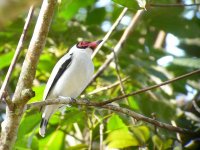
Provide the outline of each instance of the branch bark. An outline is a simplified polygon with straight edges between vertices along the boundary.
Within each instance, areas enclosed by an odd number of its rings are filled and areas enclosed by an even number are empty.
[[[12,61],[10,65],[7,73],[3,83],[0,90],[0,100],[1,100],[3,96],[7,86],[9,82],[10,78],[15,66],[20,53],[22,50],[26,36],[31,20],[34,12],[34,8],[32,5],[29,10],[28,16],[27,16],[23,31],[22,33],[19,41],[14,55]],[[10,102],[7,102],[7,106],[8,104]]]
[[[0,150],[10,150],[16,141],[19,124],[22,117],[25,109],[25,105],[27,102],[34,94],[31,89],[36,70],[37,65],[39,58],[39,57],[44,46],[46,41],[46,37],[49,30],[54,11],[55,5],[56,7],[57,0],[44,0],[42,5],[36,25],[34,31],[28,50],[26,56],[25,60],[23,64],[22,69],[17,85],[12,101],[14,105],[15,106],[11,109],[10,110],[7,106],[6,113],[6,118],[2,124],[2,129],[0,141]]]
[[[144,10],[138,10],[137,12],[132,19],[131,22],[124,32],[116,46],[114,47],[114,51],[116,54],[117,56],[120,53],[121,49],[122,46],[128,37],[128,36],[132,30],[133,30],[136,25],[136,24],[141,16],[143,14]],[[89,86],[93,81],[95,81],[96,78],[107,68],[112,61],[113,61],[114,57],[113,53],[111,53],[108,57],[104,63],[98,70],[94,75],[90,83],[89,82]]]
[[[127,97],[135,95],[146,92],[147,91],[160,87],[167,84],[172,83],[179,80],[186,78],[192,75],[200,73],[200,69],[198,70],[196,70],[192,72],[185,74],[170,80],[168,80],[159,84],[158,84],[144,88],[137,91],[132,92],[127,94],[116,97],[106,101],[101,102],[102,105],[105,105],[111,103],[115,101],[120,100]]]
[[[122,11],[121,13],[115,22],[107,33],[103,39],[103,41],[99,44],[95,50],[92,55],[92,58],[94,58],[97,53],[100,49],[110,36],[120,22],[123,17],[126,13],[128,9],[128,8],[125,7]]]
[[[144,116],[129,109],[125,108],[123,108],[116,106],[108,104],[106,105],[98,105],[101,103],[97,103],[91,102],[87,100],[80,100],[72,99],[68,97],[64,98],[58,98],[58,99],[42,101],[29,104],[27,104],[27,107],[28,109],[32,107],[39,107],[47,105],[60,104],[80,105],[91,106],[95,106],[101,108],[108,109],[114,111],[115,111],[128,115],[136,119],[137,120],[141,120],[149,123],[159,127],[162,128],[167,129],[167,130],[176,132],[184,134],[196,134],[196,133],[187,129],[182,128],[173,126],[165,123],[160,122],[154,119]]]

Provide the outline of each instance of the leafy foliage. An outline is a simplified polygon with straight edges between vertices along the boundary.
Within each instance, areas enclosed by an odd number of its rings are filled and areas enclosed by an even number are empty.
[[[137,10],[141,9],[138,3],[142,2],[148,6],[142,16],[124,44],[118,58],[120,72],[121,78],[130,77],[124,82],[125,92],[129,93],[145,87],[150,86],[194,70],[199,68],[200,60],[199,45],[200,26],[199,11],[197,6],[191,7],[163,7],[159,8],[150,6],[151,3],[171,4],[176,2],[174,0],[164,0],[160,1],[156,0],[149,1],[139,0],[120,0],[106,1],[102,0],[98,1],[92,0],[85,1],[77,0],[62,0],[58,6],[54,17],[45,48],[40,58],[33,87],[37,95],[28,102],[34,102],[42,100],[44,88],[53,67],[58,59],[67,52],[70,47],[80,40],[93,40],[102,39],[110,27],[117,18],[124,7],[128,7],[129,10],[118,26],[113,32],[111,36],[94,59],[94,63],[96,71],[102,65],[107,56],[116,45],[125,29],[129,25],[130,21]],[[100,137],[99,131],[102,124],[104,126],[103,133],[103,140],[104,147],[123,149],[138,149],[138,147],[147,147],[151,149],[155,148],[160,150],[181,147],[187,148],[190,141],[194,141],[195,145],[189,145],[192,147],[199,148],[199,143],[194,140],[197,138],[192,135],[181,135],[179,141],[174,132],[158,129],[153,126],[140,121],[135,121],[128,116],[113,112],[96,108],[75,107],[67,107],[65,113],[57,113],[50,119],[46,137],[44,138],[40,137],[38,133],[39,123],[42,117],[38,109],[27,110],[21,121],[19,129],[18,136],[14,149],[31,149],[35,150],[40,149],[52,149],[56,150],[63,149],[87,149],[89,147],[89,141],[92,140],[92,149],[99,149]],[[127,102],[123,100],[116,102],[121,107],[125,107],[149,117],[154,117],[158,120],[169,124],[174,120],[179,127],[187,128],[195,131],[199,131],[199,113],[197,113],[192,105],[192,99],[195,99],[199,106],[199,77],[196,75],[188,78],[157,89],[126,98]],[[26,11],[21,9],[19,17],[11,17],[10,23],[6,23],[1,29],[0,34],[0,83],[2,83],[12,58],[21,32],[23,27]],[[117,81],[117,74],[113,62],[111,65],[87,88],[83,94],[92,101],[101,101],[122,95],[120,87],[116,86],[108,90],[91,95],[86,94],[101,87],[107,86]],[[9,85],[8,92],[12,95],[15,89],[28,43],[31,37],[34,24],[31,24],[31,29],[28,34],[23,53],[21,54]],[[154,46],[161,29],[166,35],[159,48]],[[181,49],[182,54],[177,53],[177,47]],[[5,111],[0,111],[2,117],[5,115]],[[184,0],[176,1],[184,4]],[[37,17],[37,13],[35,13],[34,22]],[[176,36],[174,39],[168,35]],[[170,56],[171,60],[165,60]],[[174,44],[175,40],[179,41]]]

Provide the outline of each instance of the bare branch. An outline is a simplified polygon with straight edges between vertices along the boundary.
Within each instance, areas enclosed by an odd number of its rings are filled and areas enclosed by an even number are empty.
[[[182,128],[173,126],[165,123],[160,122],[156,120],[142,115],[130,110],[126,108],[122,108],[117,106],[112,105],[108,104],[110,105],[105,105],[100,107],[115,111],[125,114],[134,118],[137,120],[141,120],[149,123],[161,128],[167,129],[167,130],[176,132],[186,134],[196,134],[196,133],[187,129]]]
[[[147,91],[160,87],[167,84],[172,83],[179,80],[186,78],[195,74],[196,74],[200,73],[200,69],[198,70],[196,70],[192,72],[185,74],[170,80],[168,80],[159,84],[154,85],[149,87],[144,88],[137,91],[135,91],[131,93],[124,95],[114,98],[111,99],[100,103],[103,105],[108,104],[118,100],[124,99],[123,98],[135,95],[146,92]]]
[[[147,117],[137,113],[129,109],[111,105],[106,105],[102,106],[97,103],[91,102],[87,100],[80,100],[72,99],[68,97],[64,98],[58,98],[58,99],[42,101],[29,104],[27,104],[27,108],[35,107],[39,107],[47,105],[60,104],[80,105],[90,106],[94,106],[98,107],[115,111],[128,115],[138,120],[141,120],[149,123],[162,128],[166,129],[170,131],[174,131],[179,133],[188,134],[197,134],[187,129],[182,128],[178,127],[175,127],[171,125],[157,121],[157,120],[150,118]]]
[[[103,133],[104,127],[104,123],[102,122],[99,126],[100,142],[99,146],[100,144],[100,148],[98,149],[103,150],[104,150],[104,147],[103,140],[104,142],[103,138],[104,140]]]
[[[158,49],[162,48],[162,46],[164,42],[166,35],[165,31],[161,30],[160,30],[156,38],[155,42],[153,46],[154,48]]]
[[[2,124],[0,143],[0,149],[3,150],[10,150],[16,140],[18,128],[25,109],[25,105],[28,100],[32,96],[35,94],[31,92],[30,93],[31,89],[33,80],[35,76],[36,68],[41,52],[45,44],[47,34],[49,30],[54,11],[57,1],[58,0],[44,0],[38,18],[30,44],[23,64],[22,69],[17,85],[14,95],[12,100],[15,105],[14,109],[12,110],[6,109],[6,117]],[[26,93],[29,95],[22,95]]]
[[[122,95],[123,95],[127,94],[125,93],[125,89],[122,81],[119,68],[118,63],[118,59],[116,54],[114,50],[112,50],[113,52],[114,60],[115,64],[115,68],[117,75],[118,81],[119,79],[120,87]],[[126,102],[128,105],[128,100],[126,97]]]
[[[125,7],[122,11],[118,18],[117,19],[110,29],[104,37],[103,40],[98,46],[95,50],[92,55],[92,58],[96,57],[95,56],[102,46],[107,40],[115,29],[120,22],[123,17],[127,11],[129,9]]]
[[[137,12],[132,19],[130,23],[124,32],[116,46],[115,45],[114,50],[117,56],[120,53],[121,49],[121,48],[123,44],[126,40],[128,37],[128,36],[133,29],[135,28],[136,24],[141,16],[143,14],[144,10],[138,10]],[[115,56],[111,53],[108,57],[104,63],[98,70],[94,75],[90,83],[88,84],[90,84],[105,70],[112,61],[114,57]]]
[[[31,6],[29,10],[28,17],[27,15],[26,21],[24,26],[23,31],[22,33],[19,41],[14,55],[12,61],[10,65],[7,73],[3,83],[0,90],[0,101],[3,97],[3,94],[5,91],[9,82],[10,78],[15,66],[20,53],[22,50],[26,36],[31,20],[34,12],[34,6]]]
[[[156,4],[150,3],[152,4],[148,4],[152,7],[185,7],[198,6],[200,5],[200,3],[188,4]]]

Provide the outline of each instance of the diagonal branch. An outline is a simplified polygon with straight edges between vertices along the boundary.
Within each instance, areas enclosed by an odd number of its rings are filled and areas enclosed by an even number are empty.
[[[60,104],[80,105],[91,106],[95,106],[101,108],[107,109],[122,113],[130,116],[138,120],[141,120],[149,123],[162,128],[167,129],[167,130],[176,132],[184,134],[196,134],[196,133],[187,129],[182,128],[173,126],[165,123],[160,122],[154,119],[144,116],[129,109],[111,105],[103,105],[105,106],[98,105],[98,103],[91,102],[87,100],[80,100],[72,99],[68,97],[64,98],[58,98],[58,99],[42,101],[33,103],[27,104],[27,107],[28,109],[32,107],[39,107],[47,105]]]
[[[186,4],[162,4],[154,3],[156,4],[150,3],[152,4],[148,4],[152,7],[187,7],[196,6],[200,6],[200,3]]]
[[[127,28],[125,30],[119,41],[115,47],[114,46],[114,50],[117,56],[120,53],[121,49],[122,46],[128,37],[128,36],[133,29],[135,28],[136,24],[137,23],[139,19],[142,15],[144,11],[145,10],[138,10],[136,14],[135,14]],[[91,84],[103,71],[107,68],[114,58],[114,56],[112,52],[108,57],[104,63],[98,70],[94,75],[90,83],[88,84]]]
[[[10,65],[4,81],[0,90],[0,100],[2,99],[5,91],[9,82],[10,78],[15,66],[20,53],[22,50],[26,36],[31,20],[34,12],[34,6],[31,6],[29,10],[28,17],[27,15],[26,21],[24,26],[23,31],[22,33],[19,41],[14,55],[12,61]],[[9,103],[8,101],[7,104]]]
[[[137,91],[135,91],[131,93],[127,94],[117,97],[111,99],[103,102],[99,102],[102,104],[100,105],[105,105],[111,103],[115,101],[120,100],[127,97],[135,95],[146,92],[147,91],[160,87],[164,85],[166,85],[174,82],[188,77],[196,74],[200,73],[200,69],[198,70],[196,70],[192,72],[182,75],[173,79],[168,80],[159,84],[154,85],[149,87],[144,88]]]
[[[122,11],[120,15],[119,16],[110,29],[104,37],[102,42],[99,44],[95,50],[92,55],[92,58],[94,58],[97,53],[103,45],[108,39],[117,26],[120,22],[122,18],[123,18],[126,13],[128,9],[128,8],[125,7]]]

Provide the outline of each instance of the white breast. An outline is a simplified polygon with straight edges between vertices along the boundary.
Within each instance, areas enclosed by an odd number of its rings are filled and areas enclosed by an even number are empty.
[[[87,52],[84,50],[79,50],[74,52],[73,51],[72,61],[70,65],[67,69],[62,75],[55,85],[52,89],[48,96],[48,98],[54,98],[60,96],[70,97],[75,98],[80,95],[90,81],[94,72],[94,67],[91,59]]]

